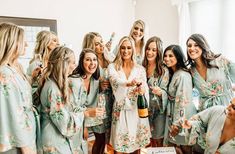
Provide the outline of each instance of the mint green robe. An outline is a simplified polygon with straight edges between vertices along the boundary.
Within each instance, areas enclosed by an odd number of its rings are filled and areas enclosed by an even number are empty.
[[[41,130],[42,145],[44,154],[83,154],[82,150],[81,143],[82,142],[81,137],[83,134],[83,124],[84,116],[83,109],[76,93],[76,88],[72,85],[74,85],[73,81],[69,81],[69,101],[66,105],[65,103],[60,90],[54,81],[49,79],[45,83],[43,87],[40,95],[41,103],[41,126],[42,132]]]
[[[35,109],[33,108],[32,99],[31,87],[28,81],[24,78],[13,68],[7,65],[2,65],[4,66],[0,66],[0,152],[4,152],[17,147],[29,147],[35,151],[36,151],[36,137],[37,119]]]

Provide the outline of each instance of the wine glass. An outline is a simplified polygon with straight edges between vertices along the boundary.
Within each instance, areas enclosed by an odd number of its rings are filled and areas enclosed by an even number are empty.
[[[106,109],[105,108],[106,103],[105,94],[101,93],[100,93],[99,92],[98,97],[97,107],[102,108]],[[104,119],[106,117],[106,113],[103,113],[105,114],[99,117],[100,119]]]
[[[154,79],[153,84],[154,87],[157,87],[158,83],[157,84],[157,79]],[[157,100],[159,98],[155,95],[157,94],[152,94],[154,95],[152,99],[153,100]]]
[[[103,73],[103,77],[102,82],[108,82],[109,81],[109,77],[108,70],[107,68],[105,69],[104,69]],[[107,92],[108,88],[106,88],[104,92]]]
[[[185,136],[185,129],[184,125],[185,115],[185,109],[181,109],[180,112],[180,121],[182,124],[182,131],[178,134],[181,136]]]

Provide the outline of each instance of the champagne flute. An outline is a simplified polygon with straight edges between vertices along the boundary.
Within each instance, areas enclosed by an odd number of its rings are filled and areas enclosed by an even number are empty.
[[[182,129],[180,133],[178,134],[181,136],[185,136],[185,129],[184,125],[185,115],[185,109],[181,109],[180,112],[180,121],[182,124]]]
[[[104,108],[105,109],[106,102],[105,98],[105,94],[101,93],[98,94],[98,98],[97,107],[100,108]],[[106,117],[106,113],[105,113],[101,116],[99,116],[100,119],[104,119]]]
[[[108,70],[106,67],[103,72],[103,80],[102,78],[103,81],[101,82],[108,82],[109,81],[109,77]],[[105,90],[105,93],[108,89],[107,87]]]
[[[153,85],[156,89],[157,85],[157,79],[154,79],[153,84]],[[155,95],[157,94],[152,94],[154,95],[152,100],[157,100],[159,98]]]

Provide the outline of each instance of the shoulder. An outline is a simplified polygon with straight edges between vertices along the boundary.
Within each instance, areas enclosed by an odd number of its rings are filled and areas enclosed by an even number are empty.
[[[146,72],[145,71],[145,69],[142,65],[138,64],[135,64],[134,67],[139,70],[142,71]]]
[[[191,74],[189,72],[182,70],[180,70],[175,73],[173,74],[176,75],[179,79],[180,77],[180,79],[191,78]]]
[[[44,86],[43,87],[42,91],[46,92],[59,93],[60,93],[60,91],[58,87],[54,81],[50,79],[47,79],[45,82]]]
[[[215,106],[214,106],[210,108],[209,109],[214,112],[218,113],[219,112],[224,112],[226,109],[226,107],[221,105],[217,105]]]
[[[107,68],[110,69],[114,68],[115,67],[114,63],[110,63]]]
[[[10,67],[5,65],[6,66],[0,66],[0,82],[3,83],[12,83],[9,81],[11,81],[15,74],[15,73]]]

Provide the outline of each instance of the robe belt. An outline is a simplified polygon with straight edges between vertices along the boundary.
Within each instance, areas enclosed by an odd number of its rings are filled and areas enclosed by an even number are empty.
[[[219,104],[214,104],[214,101],[211,100],[218,98],[222,96],[225,96],[225,93],[219,93],[221,94],[214,95],[210,95],[202,97],[200,98],[207,99],[204,103],[203,106],[207,107],[206,108],[210,107],[214,105],[218,105]]]

